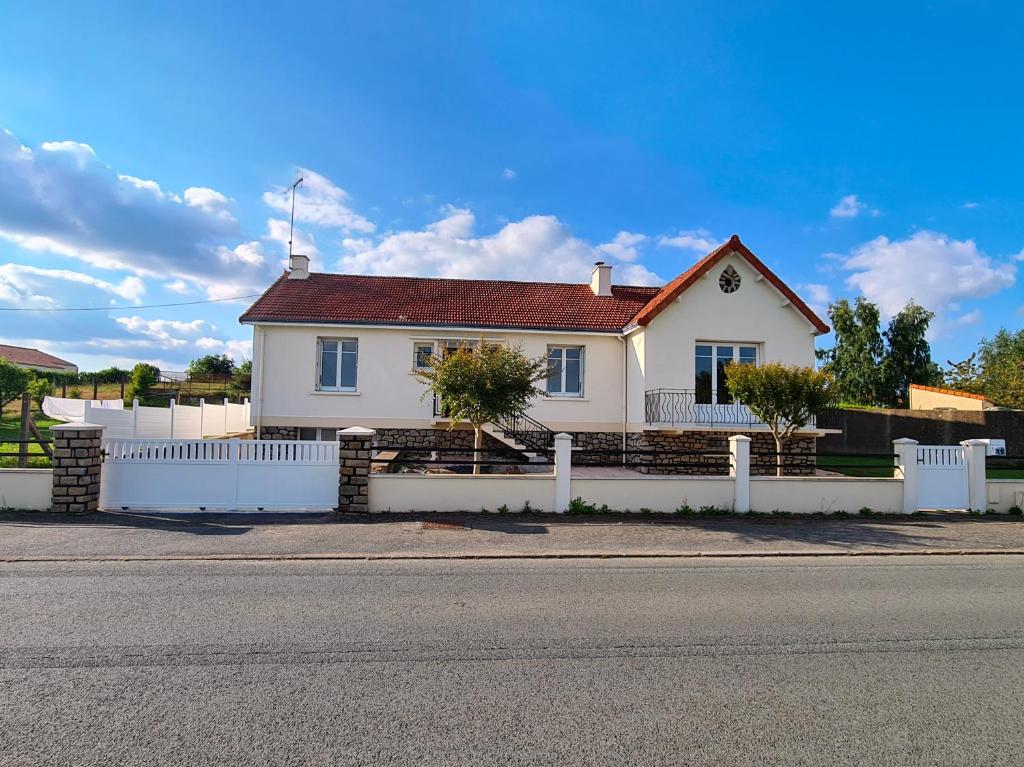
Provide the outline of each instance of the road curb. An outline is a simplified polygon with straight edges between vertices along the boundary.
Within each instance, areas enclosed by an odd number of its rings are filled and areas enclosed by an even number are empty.
[[[596,559],[670,559],[726,558],[731,559],[756,558],[829,558],[873,557],[950,556],[1024,556],[1024,549],[891,549],[842,551],[828,550],[792,551],[716,551],[668,552],[562,552],[540,553],[341,553],[275,554],[152,555],[112,555],[49,557],[0,557],[0,564],[61,563],[106,563],[198,561],[222,562],[273,561],[413,561],[448,560],[455,561],[478,560],[573,560]]]

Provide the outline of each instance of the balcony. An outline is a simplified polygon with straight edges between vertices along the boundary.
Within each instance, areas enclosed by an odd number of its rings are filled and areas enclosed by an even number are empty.
[[[741,402],[714,402],[725,397],[716,397],[716,392],[675,389],[653,389],[645,392],[645,423],[649,426],[669,428],[765,428],[764,424]]]

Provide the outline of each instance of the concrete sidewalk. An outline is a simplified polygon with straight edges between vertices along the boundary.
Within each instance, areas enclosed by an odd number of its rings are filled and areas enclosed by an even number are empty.
[[[423,558],[735,556],[960,553],[1024,553],[1024,522],[1018,517],[927,514],[904,517],[854,517],[845,519],[712,517],[684,518],[625,516],[566,517],[562,516],[477,514],[357,516],[326,514],[188,514],[105,512],[80,517],[40,513],[0,513],[0,561],[81,559],[308,558]]]

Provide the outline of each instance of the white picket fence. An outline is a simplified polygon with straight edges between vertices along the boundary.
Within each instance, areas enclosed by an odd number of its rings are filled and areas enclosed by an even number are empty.
[[[101,508],[222,510],[333,509],[338,506],[339,459],[337,443],[316,441],[118,439],[104,439],[105,454],[100,500]]]
[[[104,437],[112,439],[201,439],[205,437],[220,437],[247,432],[250,427],[250,404],[248,398],[241,404],[230,403],[225,399],[223,404],[208,404],[202,399],[199,406],[177,405],[172,399],[168,408],[140,406],[136,399],[131,409],[119,410],[95,408],[86,403],[84,410],[84,422],[105,426]]]

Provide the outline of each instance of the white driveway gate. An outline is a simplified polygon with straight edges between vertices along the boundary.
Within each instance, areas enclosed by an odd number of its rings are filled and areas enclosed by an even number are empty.
[[[967,509],[969,505],[968,482],[968,468],[964,448],[960,446],[922,446],[916,448],[918,503],[918,509],[939,509],[946,510]]]
[[[337,443],[316,441],[231,440],[172,440],[110,439],[104,441],[105,457],[102,472],[100,508],[225,510],[334,509],[338,506],[339,462]]]

